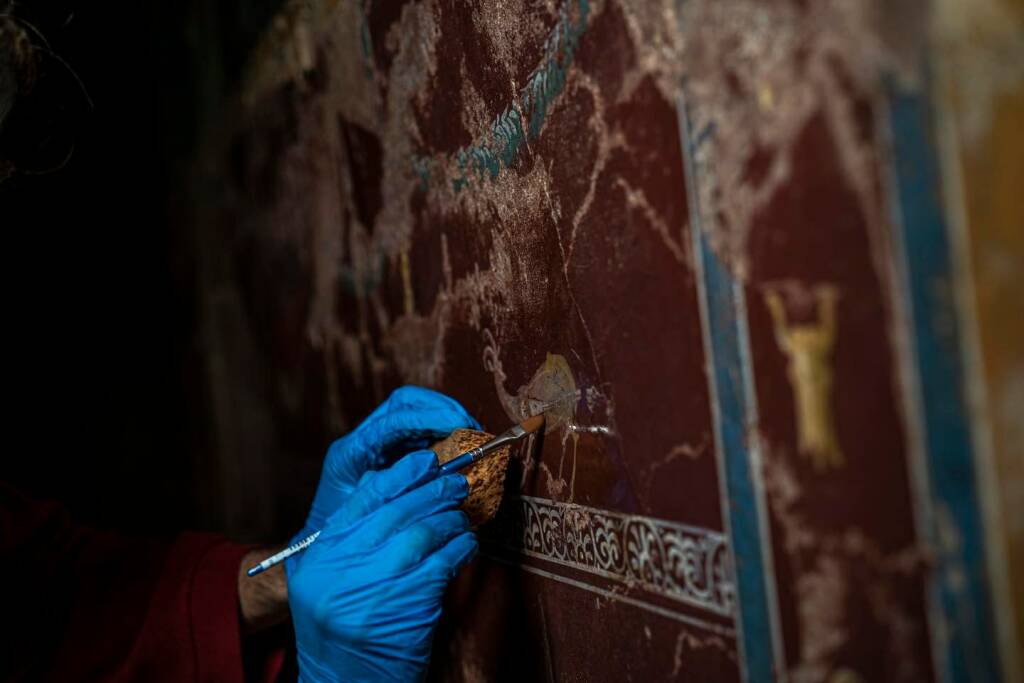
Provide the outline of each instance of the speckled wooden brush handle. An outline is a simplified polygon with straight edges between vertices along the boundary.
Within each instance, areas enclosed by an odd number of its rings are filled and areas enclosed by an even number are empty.
[[[504,481],[510,454],[510,446],[505,446],[461,471],[467,478],[469,485],[469,495],[462,505],[462,509],[467,513],[474,528],[490,520],[498,510],[504,489]],[[455,431],[444,440],[435,444],[430,448],[437,454],[439,462],[443,464],[471,449],[479,446],[494,438],[490,433],[473,430],[461,429]]]

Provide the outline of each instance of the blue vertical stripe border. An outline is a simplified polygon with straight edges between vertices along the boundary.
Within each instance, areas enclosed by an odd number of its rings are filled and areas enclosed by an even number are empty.
[[[763,488],[760,484],[760,464],[755,455],[756,445],[747,437],[756,433],[757,411],[749,349],[743,288],[710,246],[706,232],[701,224],[695,155],[700,145],[713,131],[692,131],[685,98],[681,96],[676,103],[687,188],[693,257],[700,296],[701,322],[704,332],[704,351],[708,367],[724,520],[729,537],[737,588],[737,628],[744,680],[758,682],[780,680],[785,669],[781,657],[781,636],[777,625],[773,563],[768,537]]]
[[[932,594],[940,624],[934,625],[938,679],[954,683],[1000,681],[998,646],[986,569],[985,537],[967,400],[961,338],[961,324],[956,310],[950,234],[943,207],[934,113],[927,87],[910,92],[891,82],[888,86],[888,124],[891,137],[892,193],[891,201],[895,219],[897,272],[902,274],[903,295],[908,297],[912,371],[923,427],[925,467],[933,519],[926,520],[938,563],[932,581]]]

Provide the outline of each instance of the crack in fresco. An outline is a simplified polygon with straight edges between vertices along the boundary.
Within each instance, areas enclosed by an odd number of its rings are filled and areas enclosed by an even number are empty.
[[[639,209],[645,218],[655,231],[670,254],[681,264],[687,264],[686,248],[681,240],[677,242],[672,238],[670,229],[658,213],[651,205],[643,190],[634,187],[624,178],[619,177],[614,182],[614,186],[621,188],[625,195],[627,207]]]
[[[652,462],[643,472],[640,479],[645,489],[648,493],[656,480],[658,471],[662,468],[682,458],[694,460],[701,457],[709,451],[710,443],[710,436],[705,434],[698,444],[681,443],[674,446],[662,457]]]

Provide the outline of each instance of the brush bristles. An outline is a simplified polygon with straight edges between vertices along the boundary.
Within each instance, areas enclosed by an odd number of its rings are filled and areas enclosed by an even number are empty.
[[[533,433],[540,429],[544,425],[545,419],[543,413],[529,418],[520,423],[520,427],[527,433]]]

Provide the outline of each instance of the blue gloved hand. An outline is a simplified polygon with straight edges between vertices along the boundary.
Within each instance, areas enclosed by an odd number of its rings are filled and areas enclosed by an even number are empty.
[[[329,517],[340,508],[366,473],[387,466],[400,456],[417,449],[421,449],[445,437],[458,428],[480,429],[479,423],[454,399],[434,391],[416,386],[405,386],[396,390],[353,431],[330,446],[325,459],[317,491],[303,530],[296,536],[296,540],[322,528]]]
[[[390,468],[367,475],[342,506],[327,521],[318,539],[287,568],[289,599],[296,636],[300,677],[305,683],[323,683],[337,681],[411,681],[420,679],[428,667],[434,629],[440,616],[444,589],[460,568],[475,554],[477,543],[466,515],[456,508],[469,492],[465,477],[457,474],[437,478],[438,468],[436,457],[431,451],[418,451],[407,455]]]

